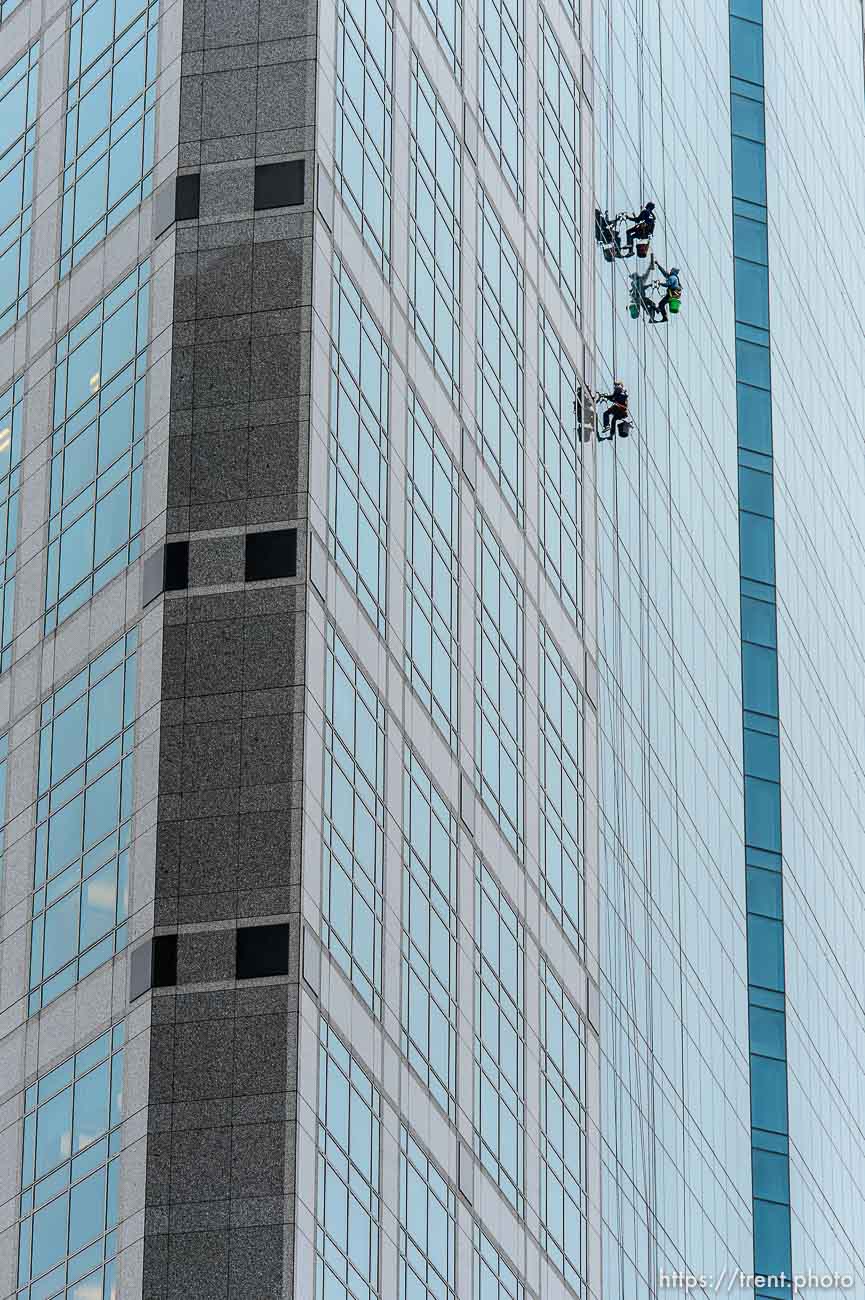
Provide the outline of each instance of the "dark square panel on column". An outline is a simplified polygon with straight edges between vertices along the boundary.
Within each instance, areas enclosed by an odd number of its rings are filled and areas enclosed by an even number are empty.
[[[248,533],[246,537],[245,580],[251,582],[278,578],[295,577],[297,572],[297,528]]]
[[[189,544],[188,540],[166,543],[165,552],[164,586],[166,591],[185,590],[188,586],[189,562]]]
[[[200,206],[200,174],[195,174],[177,175],[175,197],[175,221],[181,221],[198,219]]]
[[[289,936],[289,927],[287,923],[269,925],[240,927],[237,931],[236,964],[236,976],[237,980],[283,975],[288,974]]]
[[[255,210],[263,210],[287,206],[298,206],[304,203],[304,188],[305,168],[304,159],[286,162],[257,165],[255,171],[254,206]]]

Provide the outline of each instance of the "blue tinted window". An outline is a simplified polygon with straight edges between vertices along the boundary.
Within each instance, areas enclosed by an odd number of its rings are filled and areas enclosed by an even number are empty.
[[[19,516],[20,461],[21,457],[23,384],[21,380],[0,394],[0,671],[6,671],[11,663],[14,622],[14,599]]]
[[[745,708],[760,713],[777,716],[777,662],[774,650],[766,647],[745,643],[742,648],[743,674],[743,691]]]
[[[743,216],[734,216],[734,246],[738,257],[755,262],[764,264],[768,263],[768,244],[767,227],[765,222],[756,220]]]
[[[322,877],[322,940],[375,1014],[379,1014],[381,994],[382,895],[384,856],[384,804],[385,710],[334,629],[329,625],[326,665],[324,811],[324,857]]]
[[[790,1211],[787,1205],[759,1199],[755,1195],[754,1206],[754,1264],[756,1273],[764,1275],[786,1272],[789,1277],[791,1252]]]
[[[770,356],[768,347],[739,339],[736,344],[737,374],[739,380],[747,384],[762,388],[770,388]]]
[[[743,597],[741,603],[742,629],[742,640],[770,647],[776,647],[776,620],[774,603]]]
[[[779,742],[777,736],[769,735],[754,731],[746,727],[744,734],[745,769],[747,774],[777,781],[779,777]]]
[[[737,382],[738,434],[739,446],[754,451],[770,453],[772,449],[771,397],[768,391]]]
[[[774,547],[774,520],[742,509],[740,515],[740,564],[742,577],[770,584],[775,582]]]
[[[750,1038],[752,1051],[761,1055],[784,1059],[785,1055],[785,1022],[783,1012],[760,1007],[752,1006],[750,1010]]]
[[[413,395],[410,408],[406,488],[406,545],[405,670],[411,684],[453,747],[457,747],[459,697],[458,686],[459,641],[459,473],[445,446],[417,399]]]
[[[324,1021],[320,1021],[316,1227],[316,1295],[319,1299],[372,1300],[379,1295],[378,1274],[379,1251],[381,1106],[379,1094],[355,1060]]]
[[[773,516],[773,482],[772,475],[741,465],[738,472],[739,482],[739,499],[740,509],[768,516]]]
[[[760,142],[765,141],[764,105],[759,101],[734,94],[731,98],[732,128],[734,136],[740,136]],[[737,253],[741,251],[737,246]]]
[[[749,845],[777,852],[781,851],[780,788],[777,784],[750,777],[745,780],[746,797],[745,806],[746,840]]]
[[[0,23],[2,23],[24,0],[0,0]]]
[[[733,75],[753,83],[761,84],[763,80],[763,37],[762,28],[754,22],[750,22],[734,16],[730,22],[730,66]]]
[[[27,308],[33,187],[33,152],[35,144],[35,124],[37,113],[38,45],[34,44],[0,79],[0,334],[10,327]]]
[[[789,1203],[789,1164],[786,1154],[755,1149],[752,1154],[753,1188],[755,1197],[783,1203]]]
[[[524,276],[519,259],[486,195],[480,190],[477,219],[477,363],[475,415],[483,455],[499,483],[503,496],[518,517],[522,519],[524,484]]]
[[[461,223],[461,190],[462,184],[460,142],[420,63],[415,58],[412,88],[412,121],[410,191],[410,314],[419,338],[448,392],[459,402],[460,371]]]
[[[475,659],[475,728],[476,780],[479,793],[504,835],[520,857],[524,849],[524,679],[523,656],[524,630],[524,593],[521,583],[485,520],[477,516]]]
[[[18,1285],[27,1289],[18,1292],[19,1299],[54,1296],[77,1300],[116,1295],[115,1257],[118,1247],[116,1228],[119,1220],[119,1160],[123,1086],[123,1025],[105,1034],[28,1089],[25,1104],[19,1235]]]
[[[393,17],[389,0],[337,0],[335,161],[342,200],[356,221],[377,261],[385,268],[390,259]]]
[[[368,309],[340,263],[335,268],[332,299],[330,476],[328,508],[331,550],[337,564],[355,590],[358,599],[381,631],[385,627],[387,544],[389,373],[390,352]]]
[[[420,0],[421,8],[432,25],[445,55],[454,71],[457,81],[461,80],[462,68],[462,6],[460,0]]]
[[[57,344],[54,390],[54,423],[45,626],[46,633],[75,611],[140,553],[141,499],[145,396],[146,349],[148,344],[149,262],[128,277]]]
[[[524,939],[522,923],[497,886],[486,866],[477,860],[475,889],[474,1146],[479,1160],[517,1212],[522,1213],[524,1186],[525,1097],[524,1092]]]
[[[734,165],[734,190],[736,197],[753,203],[762,204],[766,202],[766,168],[765,145],[735,135],[732,139]]]
[[[769,324],[768,269],[764,267],[737,257],[734,262],[735,274],[735,294],[736,320],[768,330]]]
[[[572,622],[582,628],[583,605],[582,441],[577,437],[575,414],[578,388],[577,374],[542,308],[539,329],[539,382],[540,392],[538,469],[539,477],[539,513],[537,525],[545,571]]]
[[[752,914],[748,919],[748,969],[749,983],[760,987],[781,991],[784,987],[784,961],[783,928],[780,921]]]
[[[782,890],[780,874],[753,867],[747,867],[747,905],[749,912],[780,919],[782,915]]]
[[[137,633],[133,631],[114,645],[42,705],[31,953],[29,1011],[33,1013],[125,946],[128,897],[128,863],[131,834]]]
[[[70,32],[60,275],[64,275],[150,193],[153,161],[157,46],[158,0],[80,0],[72,8],[73,21]]]
[[[475,1223],[474,1232],[474,1283],[473,1300],[525,1300],[525,1290],[521,1280],[515,1271],[482,1230]]]
[[[751,1093],[752,1127],[763,1128],[771,1132],[787,1133],[786,1092],[786,1066],[784,1061],[751,1055]]]
[[[442,1107],[453,1115],[456,1101],[457,952],[457,821],[415,756],[406,749],[403,796],[402,1036],[402,1051]]]

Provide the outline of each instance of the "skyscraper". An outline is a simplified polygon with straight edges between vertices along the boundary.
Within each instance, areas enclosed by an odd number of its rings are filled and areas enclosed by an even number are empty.
[[[861,1069],[861,688],[858,585],[862,464],[856,288],[834,263],[859,234],[859,141],[865,122],[861,5],[839,0],[832,18],[775,0],[549,0],[533,8],[517,0],[178,0],[0,0],[0,771],[3,871],[0,899],[0,1296],[233,1300],[545,1300],[727,1293],[787,1297],[790,1272],[846,1275],[865,1288]],[[628,315],[628,274],[646,259],[605,261],[594,239],[594,209],[629,213],[656,202],[656,264],[682,269],[683,309],[664,325]],[[597,442],[591,394],[620,378],[630,391],[632,436]]]

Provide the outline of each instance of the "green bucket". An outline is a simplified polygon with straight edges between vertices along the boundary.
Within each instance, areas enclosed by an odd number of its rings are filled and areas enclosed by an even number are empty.
[[[629,306],[629,313],[632,319],[637,319],[639,315],[639,306],[632,302]]]
[[[675,314],[679,312],[681,303],[681,300],[677,298],[671,298],[669,305],[669,310],[671,314]]]

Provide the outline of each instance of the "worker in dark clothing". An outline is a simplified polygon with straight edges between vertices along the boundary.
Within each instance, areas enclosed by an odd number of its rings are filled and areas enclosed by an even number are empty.
[[[648,202],[633,218],[634,224],[626,230],[627,242],[624,256],[630,256],[634,251],[634,242],[647,243],[651,240],[655,225],[654,202]]]
[[[650,322],[654,323],[658,305],[648,293],[648,278],[654,268],[654,260],[643,274],[636,272],[630,273],[630,290],[629,313],[633,319],[638,319],[641,311],[645,312]]]
[[[674,314],[679,311],[682,293],[679,269],[674,267],[667,271],[657,263],[657,268],[663,276],[662,286],[665,291],[664,296],[657,305],[661,321],[665,322],[669,320],[668,309]]]
[[[621,247],[618,224],[622,217],[616,217],[611,221],[607,213],[596,208],[595,219],[595,233],[597,242],[601,244],[605,260],[610,261],[621,255]]]
[[[631,430],[627,419],[629,412],[629,400],[628,393],[621,379],[615,379],[612,393],[598,395],[611,403],[603,414],[603,422],[604,436],[611,440],[618,432],[624,437]]]

